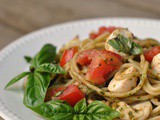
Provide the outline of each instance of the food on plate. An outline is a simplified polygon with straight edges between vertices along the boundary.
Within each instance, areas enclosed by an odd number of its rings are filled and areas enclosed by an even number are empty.
[[[138,38],[130,31],[126,28],[118,27],[105,27],[103,26],[99,28],[98,32],[91,32],[86,40],[80,40],[78,36],[69,42],[64,44],[60,50],[56,53],[56,46],[49,44],[44,45],[42,49],[33,57],[25,56],[26,61],[31,65],[29,71],[21,73],[10,81],[5,88],[6,88],[27,76],[25,84],[25,90],[23,102],[25,106],[32,110],[46,119],[53,120],[127,120],[144,120],[148,119],[150,120],[160,118],[160,103],[159,99],[160,95],[160,43],[156,40],[149,38],[143,40]]]

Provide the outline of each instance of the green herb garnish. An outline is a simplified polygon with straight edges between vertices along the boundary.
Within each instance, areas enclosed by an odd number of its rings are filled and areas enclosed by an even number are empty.
[[[50,44],[47,44],[43,46],[43,48],[37,54],[33,59],[29,59],[32,57],[24,57],[28,59],[26,60],[31,63],[30,70],[29,72],[24,72],[12,79],[5,87],[5,89],[10,86],[17,82],[26,76],[28,76],[27,81],[24,97],[24,101],[23,101],[26,106],[31,108],[36,107],[44,103],[45,96],[51,79],[50,75],[57,74],[64,74],[65,72],[60,66],[56,64],[52,64],[52,62],[54,62],[56,55],[56,47]]]
[[[120,113],[104,104],[103,102],[99,101],[95,101],[90,104],[87,107],[86,100],[87,99],[83,99],[77,103],[74,107],[74,108],[70,106],[70,105],[63,101],[58,100],[52,101],[47,102],[42,104],[42,105],[37,107],[31,110],[33,110],[34,111],[45,118],[49,120],[98,120],[111,120],[120,116]]]
[[[119,52],[122,52],[128,54],[137,55],[142,53],[142,47],[138,44],[137,44],[129,39],[124,37],[125,36],[123,36],[119,34],[116,38],[109,40],[108,43],[115,49]]]

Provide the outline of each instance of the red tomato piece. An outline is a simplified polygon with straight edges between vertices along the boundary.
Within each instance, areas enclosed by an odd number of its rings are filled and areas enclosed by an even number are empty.
[[[60,66],[62,66],[62,67],[71,59],[72,59],[75,54],[78,50],[78,48],[77,47],[74,47],[70,48],[64,51],[61,58],[60,62]]]
[[[90,39],[94,39],[98,37],[97,33],[90,33],[89,36]]]
[[[86,78],[91,82],[96,85],[100,85],[100,86],[105,84],[109,78],[112,73],[119,68],[122,64],[122,60],[123,58],[117,54],[109,51],[103,50],[98,52],[102,53],[98,55],[100,56],[98,56],[94,57],[90,65],[89,66],[88,71],[86,75]]]
[[[61,100],[67,101],[71,106],[73,106],[78,102],[85,97],[85,94],[75,85],[69,85],[63,93],[58,96],[58,99]]]
[[[101,52],[100,56],[106,63],[111,65],[115,67],[117,69],[122,65],[123,57],[117,54],[110,51],[105,50],[101,50],[103,51],[99,51]]]
[[[111,33],[116,29],[121,27],[117,27],[111,26],[107,28],[107,32]]]
[[[45,99],[45,102],[50,101],[55,94],[60,91],[66,89],[63,87],[60,87],[56,88],[49,88],[47,91]]]
[[[115,29],[119,28],[120,27],[116,27],[112,26],[108,27],[103,26],[99,28],[98,33],[90,33],[89,37],[92,39],[94,39],[106,32],[112,33]]]
[[[109,29],[104,26],[103,26],[99,28],[98,35],[100,35],[107,31]]]
[[[95,49],[90,49],[92,50],[86,50],[80,53],[77,57],[77,63],[78,63],[83,66],[83,65],[87,65],[90,64],[90,63],[92,60],[94,56],[99,54],[99,51]]]
[[[92,83],[96,85],[100,85],[100,86],[105,84],[108,79],[109,75],[116,69],[114,66],[107,64],[104,60],[100,59],[94,59],[90,65],[88,71],[86,75],[86,78]]]
[[[91,49],[90,50],[86,50],[81,52],[77,57],[77,58],[76,62],[83,66],[83,65],[87,65],[91,63],[92,59],[93,59],[98,56],[102,56],[100,57],[106,60],[106,57],[109,61],[111,58],[112,61],[112,62],[116,63],[117,66],[117,62],[118,64],[120,59],[122,62],[123,58],[119,55],[110,51],[105,50],[101,50]],[[114,58],[119,58],[117,59],[112,60],[113,58],[113,57],[114,55]],[[118,61],[115,61],[116,60]]]
[[[154,56],[160,53],[160,46],[156,46],[152,48],[148,51],[144,53],[145,59],[149,62],[151,62]]]
[[[108,79],[111,73],[112,73],[122,65],[122,62],[123,58],[119,55],[110,51],[102,50],[90,49],[92,50],[86,50],[80,53],[77,57],[77,64],[78,62],[81,66],[85,65],[89,65],[87,75],[86,73],[86,78],[91,82],[96,85],[104,85]]]

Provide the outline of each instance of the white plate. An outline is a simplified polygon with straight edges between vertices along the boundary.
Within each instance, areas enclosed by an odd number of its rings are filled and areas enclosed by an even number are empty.
[[[160,21],[156,20],[147,19],[127,18],[103,18],[99,19],[92,19],[73,22],[63,24],[49,27],[35,32],[25,36],[19,39],[8,46],[0,52],[0,115],[6,119],[4,120],[42,120],[42,118],[41,118],[28,109],[23,105],[23,97],[22,82],[17,83],[13,88],[12,86],[12,90],[7,90],[9,91],[4,90],[4,87],[10,80],[12,78],[26,69],[27,65],[23,59],[24,55],[29,55],[33,56],[45,43],[51,43],[59,47],[60,47],[75,36],[76,35],[80,35],[80,39],[87,38],[90,31],[99,29],[97,28],[103,25],[104,26],[117,26],[126,27],[130,29],[135,35],[141,38],[150,37],[158,39],[160,38]]]

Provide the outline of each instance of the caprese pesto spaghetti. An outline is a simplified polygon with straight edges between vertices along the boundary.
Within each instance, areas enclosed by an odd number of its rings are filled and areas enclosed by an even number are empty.
[[[100,27],[98,32],[91,32],[88,39],[80,40],[78,36],[69,42],[63,45],[56,55],[56,47],[50,44],[46,44],[34,57],[25,56],[25,59],[31,64],[29,72],[24,72],[13,79],[6,85],[6,88],[18,81],[23,77],[28,76],[26,80],[24,90],[25,90],[23,104],[43,117],[50,120],[113,120],[111,119],[118,120],[160,120],[160,103],[159,99],[160,95],[160,43],[156,40],[148,38],[143,40],[138,38],[126,28],[114,27]]]

